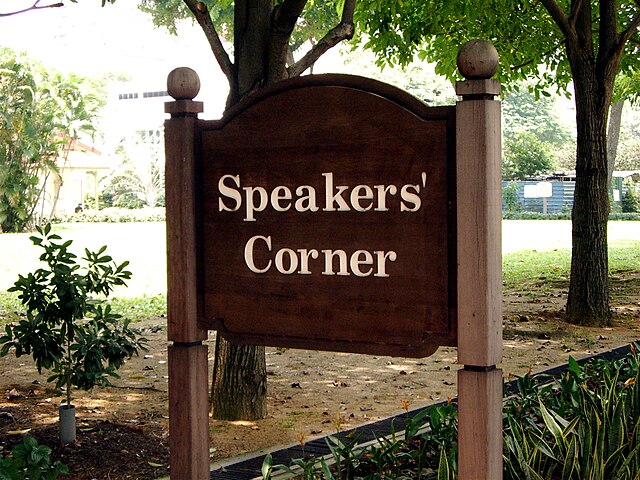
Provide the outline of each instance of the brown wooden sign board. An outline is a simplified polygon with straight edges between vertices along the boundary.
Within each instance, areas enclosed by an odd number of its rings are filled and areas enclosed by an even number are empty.
[[[343,75],[314,75],[283,82],[238,105],[220,121],[197,121],[196,170],[199,320],[200,328],[216,329],[232,342],[362,353],[420,357],[431,355],[439,345],[456,346],[455,107],[429,107],[402,91],[370,79]]]

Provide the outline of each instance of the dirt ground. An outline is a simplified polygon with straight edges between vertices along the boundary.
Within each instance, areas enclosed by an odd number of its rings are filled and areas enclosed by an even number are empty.
[[[75,403],[78,407],[79,428],[77,445],[64,447],[58,445],[56,428],[57,408],[61,400],[34,369],[30,358],[8,356],[0,359],[0,453],[5,453],[27,433],[54,448],[54,454],[73,469],[69,479],[153,479],[167,474],[168,457],[166,440],[168,435],[166,329],[165,318],[151,318],[136,325],[149,340],[149,351],[127,363],[113,387],[96,389],[89,393],[77,392]],[[307,439],[335,432],[339,422],[342,429],[401,413],[405,401],[412,408],[456,396],[456,349],[441,348],[432,356],[422,360],[284,349],[268,349],[267,360],[269,390],[267,419],[254,422],[210,421],[212,460],[218,461],[263,448],[296,443],[299,436]],[[613,276],[612,291],[614,325],[610,329],[575,327],[562,321],[562,309],[566,300],[566,284],[549,285],[542,280],[529,291],[505,292],[504,311],[504,360],[501,366],[506,378],[564,363],[569,355],[579,358],[625,344],[640,337],[640,272],[620,272]]]

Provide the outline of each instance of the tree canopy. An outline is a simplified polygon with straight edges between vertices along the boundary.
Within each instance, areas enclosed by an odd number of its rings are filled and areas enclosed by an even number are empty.
[[[43,185],[49,172],[57,170],[56,160],[65,153],[73,140],[78,138],[81,132],[93,133],[92,121],[99,104],[93,97],[84,95],[81,86],[82,80],[74,75],[67,76],[46,70],[41,66],[7,49],[0,49],[0,230],[4,232],[16,232],[25,230],[34,218],[36,206],[43,193]]]
[[[586,49],[592,52],[592,62],[605,62],[607,58],[617,52],[622,53],[620,65],[616,72],[632,74],[640,68],[640,36],[637,30],[640,23],[640,6],[637,0],[616,1],[612,0],[461,0],[442,2],[430,0],[406,0],[402,2],[380,2],[376,0],[359,0],[355,16],[357,31],[366,47],[377,53],[379,64],[404,65],[413,60],[416,55],[437,65],[436,71],[452,79],[457,79],[456,60],[458,48],[467,40],[481,38],[491,41],[500,53],[499,80],[508,87],[518,80],[536,78],[536,90],[540,95],[552,89],[564,90],[574,78],[565,47],[568,39],[582,37],[580,21],[588,21],[590,26],[583,39]],[[614,39],[606,39],[612,33]]]

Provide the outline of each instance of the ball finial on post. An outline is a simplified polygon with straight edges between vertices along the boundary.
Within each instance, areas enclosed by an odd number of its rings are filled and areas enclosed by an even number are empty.
[[[499,55],[494,45],[488,41],[484,40],[471,40],[461,47],[457,56],[457,66],[461,74],[468,80],[474,80],[489,79],[497,73],[499,62]]]
[[[171,71],[167,79],[167,90],[170,96],[177,100],[193,100],[200,91],[200,80],[197,74],[193,69],[186,67],[180,67]]]

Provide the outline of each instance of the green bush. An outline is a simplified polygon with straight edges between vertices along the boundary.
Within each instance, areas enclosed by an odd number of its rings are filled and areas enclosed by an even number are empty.
[[[518,193],[521,187],[517,182],[511,181],[504,186],[502,192],[502,197],[506,208],[506,212],[512,213],[513,212],[521,212],[523,207],[518,195]]]
[[[72,387],[89,390],[96,385],[110,385],[109,377],[117,377],[116,371],[145,345],[146,339],[138,337],[129,327],[129,321],[112,311],[105,298],[109,296],[115,286],[125,285],[131,274],[126,268],[129,262],[117,264],[105,252],[106,246],[93,253],[85,248],[85,256],[79,264],[77,256],[68,250],[72,240],[63,242],[60,236],[51,232],[51,226],[38,227],[39,236],[30,237],[33,243],[43,249],[40,259],[46,265],[25,276],[21,275],[9,292],[18,292],[18,297],[26,311],[26,316],[18,322],[6,325],[4,334],[0,339],[0,356],[8,355],[12,348],[16,356],[31,355],[39,372],[45,369],[54,372],[47,381],[54,381],[58,388],[66,387],[66,403],[70,406]]]
[[[629,185],[627,189],[623,195],[621,200],[622,212],[627,213],[640,213],[640,195],[637,191],[634,185]]]
[[[558,212],[549,213],[545,214],[540,212],[524,211],[503,211],[502,218],[506,220],[571,220],[571,212],[564,211]]]
[[[51,449],[47,446],[41,445],[32,437],[26,436],[21,444],[14,446],[7,457],[0,456],[0,479],[13,480],[54,480],[61,474],[69,474],[67,466],[58,461],[52,462],[51,457]]]
[[[563,211],[544,214],[540,212],[516,211],[509,211],[503,210],[502,217],[505,220],[571,220],[571,213],[568,209]],[[640,213],[612,213],[608,216],[610,221],[617,221],[622,220],[627,221],[640,221]]]

